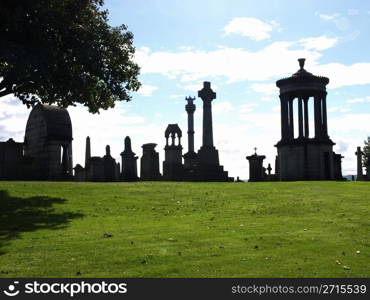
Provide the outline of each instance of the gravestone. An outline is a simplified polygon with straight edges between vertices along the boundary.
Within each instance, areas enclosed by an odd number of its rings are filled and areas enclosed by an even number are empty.
[[[125,148],[123,152],[121,153],[122,165],[122,179],[125,181],[134,181],[138,180],[137,171],[137,160],[138,158],[131,148],[131,140],[129,136],[126,136],[125,141]]]
[[[250,177],[249,181],[251,182],[264,181],[265,179],[265,169],[263,166],[263,161],[266,157],[262,155],[258,155],[256,151],[257,149],[258,148],[254,148],[256,152],[252,155],[246,157],[246,158],[249,162],[249,177]]]
[[[157,144],[153,143],[147,143],[142,146],[143,150],[143,154],[141,158],[141,175],[140,173],[141,180],[152,181],[159,180],[161,179],[161,175],[159,171],[159,156],[158,152],[154,151]]]

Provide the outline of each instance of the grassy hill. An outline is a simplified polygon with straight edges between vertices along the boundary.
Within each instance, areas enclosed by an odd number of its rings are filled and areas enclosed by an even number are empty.
[[[162,182],[112,183],[22,182],[0,182],[0,277],[242,277],[370,277],[370,182],[285,182],[261,183],[184,183]]]

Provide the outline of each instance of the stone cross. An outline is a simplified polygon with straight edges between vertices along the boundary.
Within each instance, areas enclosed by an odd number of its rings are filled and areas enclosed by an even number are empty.
[[[212,115],[212,111],[211,102],[216,98],[216,94],[211,88],[211,84],[212,83],[204,81],[202,90],[198,91],[198,97],[202,98],[203,104],[203,146],[208,146],[213,147],[213,138]]]
[[[362,160],[362,155],[365,154],[361,151],[361,147],[357,147],[357,150],[355,154],[357,157],[357,180],[362,180],[363,178]]]
[[[211,101],[215,99],[216,98],[216,94],[211,88],[211,83],[206,81],[203,83],[203,87],[202,90],[198,91],[198,97],[199,97],[204,101]]]

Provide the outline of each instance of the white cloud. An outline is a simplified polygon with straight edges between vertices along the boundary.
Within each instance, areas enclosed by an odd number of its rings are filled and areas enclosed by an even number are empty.
[[[317,12],[314,14],[318,16],[322,19],[325,20],[333,20],[341,16],[340,15],[339,13],[329,14],[321,14]]]
[[[179,85],[177,86],[185,90],[191,91],[196,93],[203,88],[203,84],[204,83],[200,82],[199,83],[187,85]],[[218,87],[216,84],[211,84],[211,89],[215,91]]]
[[[231,20],[223,29],[226,35],[235,34],[239,34],[248,37],[253,40],[257,41],[264,40],[270,38],[270,33],[274,28],[278,28],[279,24],[275,21],[270,22],[268,23],[256,18],[250,17],[238,17]]]
[[[143,84],[138,91],[139,94],[143,96],[151,96],[154,91],[158,89],[156,86],[151,85],[147,85]]]
[[[329,38],[325,36],[319,36],[321,37],[309,38],[305,38],[300,40],[299,43],[301,43],[304,48],[308,50],[313,50],[322,51],[328,49],[332,47],[337,43],[338,39],[339,38]]]
[[[345,31],[349,29],[350,27],[350,23],[347,17],[345,17],[338,13],[328,14],[323,14],[316,12],[315,15],[319,16],[321,19],[326,21],[333,22],[337,28],[338,29],[342,31]]]
[[[261,96],[261,101],[266,102],[271,102],[275,100],[275,98],[273,97],[263,96],[262,98]]]
[[[359,103],[366,102],[370,102],[370,96],[366,96],[368,97],[356,98],[352,98],[347,100],[346,102],[350,104]]]
[[[351,111],[352,110],[348,107],[338,106],[332,106],[328,108],[328,112],[339,112],[343,113]]]
[[[258,106],[258,104],[252,103],[247,103],[249,104],[244,104],[239,107],[239,112],[243,119],[245,116],[245,114],[247,114],[255,110],[253,109]]]
[[[370,73],[370,63],[366,62],[360,63],[355,63],[351,65],[346,65],[339,63],[331,63],[320,65],[313,66],[310,71],[315,73],[315,74],[327,76],[330,78],[329,88],[336,88],[348,86],[359,85],[370,84],[370,76],[367,75]]]
[[[299,46],[298,42],[275,42],[257,51],[250,51],[245,49],[237,48],[220,47],[215,50],[211,51],[173,52],[160,51],[156,52],[138,50],[136,54],[136,59],[140,66],[142,74],[146,74],[155,73],[164,75],[172,79],[177,78],[184,81],[197,81],[204,79],[216,78],[222,76],[227,78],[228,83],[240,81],[251,80],[259,81],[266,80],[279,76],[285,76],[298,68],[298,64],[294,58],[304,57],[314,65],[321,55],[319,52],[305,49],[303,47],[292,49],[293,46]],[[187,87],[194,90],[194,85]]]
[[[200,83],[196,83],[198,84],[192,84],[188,85],[180,86],[179,87],[185,90],[192,91],[192,92],[196,92],[202,89],[202,84]]]
[[[212,109],[215,114],[219,114],[229,112],[234,110],[235,109],[232,103],[227,101],[223,101],[221,102],[217,102],[214,104]]]
[[[160,74],[172,79],[177,79],[184,82],[190,82],[226,78],[226,83],[245,81],[264,81],[273,80],[292,75],[298,68],[297,58],[306,57],[306,69],[316,74],[330,77],[331,81],[329,87],[336,87],[370,83],[370,77],[366,75],[370,73],[370,63],[364,62],[347,65],[338,63],[318,64],[322,55],[320,52],[334,46],[337,42],[337,38],[330,38],[323,36],[318,37],[310,37],[296,41],[287,42],[287,41],[274,42],[256,51],[241,48],[219,47],[214,50],[204,51],[199,50],[174,52],[166,51],[152,51],[147,48],[137,50],[136,59],[140,66],[142,74]],[[183,89],[197,92],[201,86],[193,83],[182,85]],[[251,87],[256,89],[269,88],[272,94],[272,84],[259,83]]]
[[[26,123],[30,109],[27,108],[25,104],[24,106],[21,101],[12,95],[8,95],[0,98],[0,139],[6,140],[12,138],[19,142],[23,141],[25,126],[26,128]]]
[[[183,94],[173,94],[169,95],[170,100],[171,99],[184,98],[185,98],[185,95]]]
[[[357,9],[348,9],[347,12],[347,14],[351,16],[357,15],[361,12]]]
[[[251,89],[257,92],[262,93],[268,95],[274,95],[278,94],[278,88],[277,88],[275,83],[255,83],[250,86]]]

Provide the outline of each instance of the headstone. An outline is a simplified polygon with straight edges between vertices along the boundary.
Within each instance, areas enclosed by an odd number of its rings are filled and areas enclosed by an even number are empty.
[[[110,147],[108,144],[106,147],[106,154],[103,158],[104,170],[104,181],[110,182],[115,181],[117,181],[116,172],[116,164],[115,159],[111,156]]]
[[[161,175],[159,171],[159,156],[158,152],[154,151],[157,144],[153,143],[147,143],[142,146],[143,150],[143,154],[141,158],[141,180],[148,180],[152,181],[159,180],[161,179]]]
[[[137,171],[137,160],[138,158],[132,150],[131,147],[131,140],[129,136],[126,136],[125,141],[125,148],[123,152],[121,153],[122,165],[122,179],[125,181],[134,181],[138,180]]]
[[[252,155],[246,157],[246,158],[249,162],[249,174],[250,178],[249,181],[251,182],[264,181],[265,179],[265,171],[263,165],[263,161],[266,157],[262,155],[258,155],[256,151],[257,149],[258,148],[254,148],[256,152]]]

